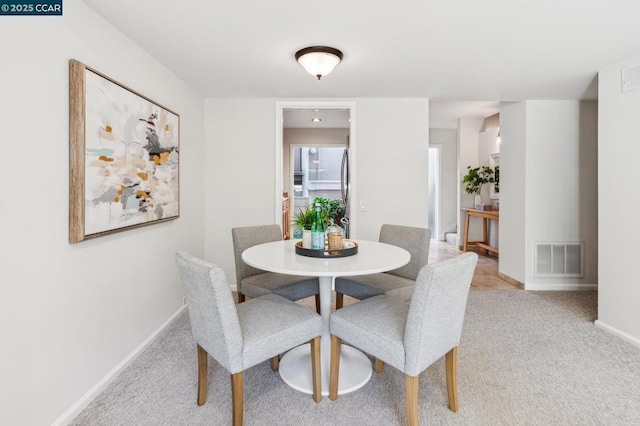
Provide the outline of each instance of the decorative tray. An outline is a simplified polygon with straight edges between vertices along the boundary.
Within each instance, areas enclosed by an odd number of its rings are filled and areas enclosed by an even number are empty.
[[[326,258],[331,258],[346,257],[351,256],[357,254],[358,250],[358,246],[356,242],[348,240],[343,240],[343,249],[307,249],[302,247],[302,241],[297,242],[295,246],[296,254],[309,257]]]

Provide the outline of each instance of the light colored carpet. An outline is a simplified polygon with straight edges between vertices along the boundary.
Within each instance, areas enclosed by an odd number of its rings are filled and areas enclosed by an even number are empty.
[[[640,425],[640,349],[595,327],[597,292],[532,292],[495,290],[470,293],[459,356],[459,412],[454,413],[448,410],[443,359],[438,361],[420,376],[420,424],[440,425]],[[85,410],[73,422],[77,425],[231,425],[230,376],[210,358],[208,401],[202,408],[196,405],[196,349],[191,337],[188,316],[186,311]],[[382,374],[375,374],[366,386],[333,402],[326,397],[317,404],[307,395],[289,388],[265,362],[245,372],[245,425],[397,425],[406,423],[403,374],[387,366]]]

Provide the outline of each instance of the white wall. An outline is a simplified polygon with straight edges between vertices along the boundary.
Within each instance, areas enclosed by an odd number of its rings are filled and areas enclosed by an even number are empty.
[[[457,158],[457,130],[447,129],[430,129],[429,134],[429,143],[431,146],[436,145],[440,146],[440,181],[441,191],[440,204],[441,208],[440,215],[440,235],[436,236],[432,234],[432,237],[443,241],[445,232],[457,232],[457,224],[458,186]]]
[[[500,103],[500,120],[501,144],[500,167],[501,171],[500,182],[500,218],[499,223],[500,245],[500,257],[499,268],[500,272],[522,283],[525,283],[525,222],[527,218],[525,201],[526,193],[526,125],[526,105],[523,101],[518,103]]]
[[[205,207],[207,214],[205,220],[205,257],[223,267],[235,289],[235,269],[231,236],[231,227],[274,223],[275,159],[274,155],[275,115],[275,99],[207,99],[205,103]],[[357,113],[357,155],[355,162],[358,198],[351,201],[356,208],[360,199],[367,200],[367,212],[359,212],[351,232],[358,238],[377,240],[381,223],[405,224],[411,226],[427,227],[428,101],[423,99],[358,99],[356,103]]]
[[[635,212],[640,211],[640,199],[632,188],[638,180],[638,160],[640,153],[640,90],[621,93],[621,69],[640,64],[640,55],[606,68],[599,73],[598,186],[599,201],[598,208],[598,241],[599,249],[598,268],[599,274],[598,319],[596,323],[640,345],[640,288],[637,269],[640,230]]]
[[[80,1],[66,0],[63,17],[3,17],[0,27],[0,39],[5,40],[0,63],[3,162],[0,171],[4,183],[0,206],[0,232],[3,250],[0,262],[0,334],[3,343],[0,352],[0,425],[42,425],[66,419],[63,414],[77,402],[82,405],[82,397],[182,307],[182,292],[174,262],[174,252],[185,249],[201,256],[203,252],[202,149],[203,133],[203,99],[152,57],[136,46]],[[69,93],[68,63],[71,58],[77,59],[181,114],[180,157],[181,215],[179,219],[70,245],[68,241]]]
[[[205,104],[205,147],[204,151],[205,179],[204,191],[205,205],[205,255],[206,259],[219,265],[225,272],[232,287],[235,289],[235,270],[231,232],[232,227],[274,224],[275,166],[274,142],[275,134],[275,99],[206,99]]]
[[[597,263],[598,255],[596,230],[598,226],[597,215],[598,200],[597,195],[597,104],[593,102],[563,101],[528,101],[521,103],[501,103],[501,137],[500,248],[500,272],[525,284],[525,289],[536,290],[587,289],[596,288],[598,280]],[[544,278],[534,276],[534,244],[536,242],[563,242],[584,241],[584,261],[585,269],[583,278]]]
[[[489,166],[489,162],[491,154],[499,154],[500,148],[497,139],[498,128],[492,128],[479,133],[478,156],[478,165],[485,166]],[[488,220],[488,236],[489,245],[493,247],[499,248],[499,221]],[[492,200],[490,197],[490,184],[485,184],[481,190],[482,202],[486,205],[496,206],[498,200]],[[475,219],[475,229],[481,229],[482,224],[480,219]],[[497,117],[497,114],[491,117]]]
[[[525,258],[530,267],[526,268],[525,289],[536,289],[587,288],[597,285],[598,278],[597,271],[597,209],[598,203],[597,184],[597,103],[572,101],[526,101],[526,235]],[[584,241],[584,278],[542,278],[534,276],[534,245],[536,241],[545,242]]]
[[[352,201],[353,207],[358,207],[360,199],[367,202],[367,212],[358,212],[357,221],[355,225],[357,237],[361,239],[377,240],[379,236],[380,226],[385,223],[428,228],[428,181],[429,107],[427,99],[357,99],[357,156],[356,161],[357,199]]]
[[[478,165],[489,166],[489,159],[492,154],[500,153],[500,146],[497,142],[497,135],[498,129],[494,128],[483,131],[479,134],[478,155]],[[483,188],[482,194],[485,204],[489,202],[489,190],[488,185],[484,185]]]
[[[458,172],[458,189],[459,193],[458,222],[458,236],[459,246],[462,247],[464,241],[465,225],[466,215],[459,209],[466,208],[474,208],[474,194],[468,194],[465,190],[465,185],[462,183],[464,175],[468,173],[467,166],[473,168],[479,166],[478,159],[479,134],[484,124],[484,118],[465,118],[459,120],[458,135],[458,151],[459,155]],[[475,223],[470,223],[469,238],[470,242],[482,239],[482,229],[481,224]]]

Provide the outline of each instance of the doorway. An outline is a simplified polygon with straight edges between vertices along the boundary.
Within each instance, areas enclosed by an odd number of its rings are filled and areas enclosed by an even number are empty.
[[[341,183],[342,175],[341,170],[343,154],[348,145],[320,145],[290,144],[289,189],[289,197],[292,217],[300,211],[310,205],[316,197],[326,198],[330,200],[342,199]],[[285,128],[285,142],[287,138],[287,132]]]
[[[347,211],[350,222],[349,231],[351,237],[355,237],[356,230],[355,209],[349,209],[350,199],[354,199],[356,187],[355,144],[355,103],[344,101],[277,101],[276,106],[276,141],[275,148],[276,160],[275,223],[280,223],[285,230],[287,220],[283,214],[285,207],[289,209],[289,221],[291,225],[301,203],[310,203],[315,196],[333,199],[341,198],[340,181],[339,174],[341,166],[340,162],[344,151],[348,146],[349,168]],[[331,160],[330,164],[325,162],[338,156],[338,164]],[[295,162],[297,154],[300,162]],[[283,197],[287,197],[287,201],[283,203]],[[303,188],[303,178],[306,180]],[[307,168],[302,170],[305,163]]]

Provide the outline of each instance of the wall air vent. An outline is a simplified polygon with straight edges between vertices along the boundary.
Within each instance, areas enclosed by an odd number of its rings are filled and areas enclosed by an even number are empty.
[[[534,276],[542,278],[563,277],[569,277],[582,278],[584,275],[584,242],[534,242],[534,268]]]
[[[622,69],[621,78],[621,82],[622,94],[629,91],[640,88],[640,65],[635,65]]]

